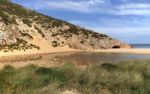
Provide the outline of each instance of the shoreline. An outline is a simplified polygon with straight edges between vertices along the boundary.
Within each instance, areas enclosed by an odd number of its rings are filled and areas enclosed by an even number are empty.
[[[116,53],[129,54],[145,54],[150,55],[150,48],[133,48],[125,49],[127,48],[122,48],[120,49],[113,49],[99,50],[95,50],[92,52],[96,52],[109,53]]]
[[[68,49],[60,48],[62,49],[53,48],[56,50],[52,50],[52,49],[48,51],[44,50],[46,51],[40,50],[29,50],[25,52],[23,51],[6,52],[0,52],[0,69],[4,68],[6,65],[10,65],[14,67],[14,68],[18,68],[23,67],[27,65],[35,65],[43,67],[53,67],[61,65],[61,63],[59,62],[57,62],[57,58],[60,56],[68,55],[69,54],[81,52],[82,54],[82,52],[89,53],[104,53],[108,54],[115,53],[132,54],[145,54],[150,55],[150,49],[132,49],[134,48],[130,49],[110,49],[100,50],[96,50],[92,51],[94,50],[89,51],[81,50]],[[47,58],[49,59],[46,59]]]
[[[64,47],[60,47],[58,48],[50,48],[50,50],[45,49],[44,51],[44,49],[40,50],[34,49],[23,51],[13,50],[15,51],[11,52],[13,51],[5,52],[0,51],[0,57],[13,56],[17,56],[30,55],[35,55],[48,54],[62,53],[64,53],[68,52],[66,53],[71,52],[77,52],[81,50],[77,50]]]
[[[131,54],[146,54],[150,55],[150,48],[137,48],[123,49],[124,48],[120,49],[110,49],[94,50],[79,50],[67,48],[52,48],[54,49],[46,50],[35,50],[37,49],[22,51],[18,51],[16,50],[12,52],[11,51],[9,52],[0,52],[0,57],[3,58],[1,57],[14,56],[18,56],[35,55],[50,54],[64,53],[79,52],[89,52],[104,53],[116,53]]]

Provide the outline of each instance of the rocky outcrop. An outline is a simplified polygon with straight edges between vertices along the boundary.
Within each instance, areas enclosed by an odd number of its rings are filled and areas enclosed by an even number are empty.
[[[121,48],[130,48],[131,46],[125,43],[119,41],[108,36],[104,34],[100,34],[90,30],[77,26],[74,25],[67,22],[50,17],[37,13],[37,12],[26,9],[16,4],[12,4],[11,2],[1,2],[0,0],[0,44],[1,46],[6,45],[13,45],[18,43],[18,40],[21,40],[25,43],[32,43],[32,45],[41,46],[40,44],[34,44],[35,39],[39,39],[42,40],[47,41],[47,44],[52,47],[62,47],[67,46],[71,48],[88,50],[95,49],[102,49]]]

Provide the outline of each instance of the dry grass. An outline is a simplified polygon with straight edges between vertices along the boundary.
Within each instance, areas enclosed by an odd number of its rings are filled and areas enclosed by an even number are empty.
[[[40,67],[33,65],[27,66],[22,68],[16,69],[10,66],[6,66],[5,68],[0,71],[0,94],[60,94],[60,92],[67,90],[71,90],[75,89],[76,90],[82,94],[149,94],[150,90],[150,84],[149,86],[150,78],[150,66],[149,61],[125,61],[114,65],[112,64],[107,63],[94,65],[91,65],[83,69],[76,66],[70,63],[64,64],[64,65],[60,67],[50,68]]]

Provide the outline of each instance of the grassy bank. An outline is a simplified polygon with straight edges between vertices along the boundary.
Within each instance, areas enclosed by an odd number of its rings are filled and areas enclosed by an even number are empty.
[[[14,69],[14,68],[10,66],[6,66],[4,69],[0,70],[0,94],[60,94],[61,91],[74,89],[83,94],[149,94],[150,92],[150,62],[143,61],[143,62],[138,61],[130,62],[131,61],[125,62],[125,61],[114,65],[112,64],[106,63],[99,65],[92,65],[85,68],[79,68],[72,64],[66,64],[60,67],[54,68],[48,68],[40,67],[32,65],[28,66],[18,69]]]

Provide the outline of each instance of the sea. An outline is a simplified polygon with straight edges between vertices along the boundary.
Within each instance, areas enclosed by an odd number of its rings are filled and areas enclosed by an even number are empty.
[[[150,44],[132,44],[130,45],[134,48],[150,48]]]

